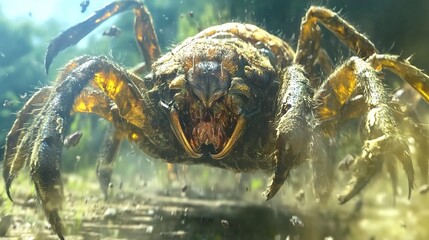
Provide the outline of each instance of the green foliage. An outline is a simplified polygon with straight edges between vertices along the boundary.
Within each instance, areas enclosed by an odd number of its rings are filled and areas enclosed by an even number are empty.
[[[230,16],[229,9],[223,7],[215,1],[187,1],[187,4],[183,6],[180,11],[181,12],[180,17],[178,20],[178,40],[181,41],[196,34],[203,29],[211,26],[218,25],[225,22]],[[194,3],[191,5],[189,4],[190,2]]]
[[[0,146],[4,145],[7,132],[10,128],[16,116],[15,114],[21,107],[27,98],[34,92],[35,88],[46,84],[46,78],[43,68],[43,56],[44,52],[43,47],[39,50],[39,46],[45,46],[41,39],[49,39],[49,33],[45,30],[57,31],[54,24],[47,23],[48,26],[37,26],[30,21],[22,22],[11,21],[2,17],[4,15],[0,13],[0,30],[1,34],[0,49],[0,82],[1,86],[0,91]],[[3,156],[3,148],[0,148],[0,155]]]

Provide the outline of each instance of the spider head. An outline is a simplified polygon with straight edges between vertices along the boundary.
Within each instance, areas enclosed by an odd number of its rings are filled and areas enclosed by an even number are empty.
[[[221,159],[229,154],[245,131],[246,127],[256,116],[253,114],[262,112],[261,106],[271,107],[276,98],[275,94],[277,87],[275,79],[275,72],[269,59],[262,54],[253,45],[235,38],[227,38],[223,35],[211,38],[192,39],[161,58],[153,65],[154,80],[156,85],[155,89],[160,98],[160,104],[169,114],[171,128],[186,152],[193,158],[199,158],[203,156],[209,156],[214,159]],[[265,116],[272,114],[270,109],[265,109]]]
[[[170,114],[170,120],[171,126],[176,136],[186,151],[191,157],[198,158],[204,155],[209,155],[214,159],[220,159],[226,156],[231,150],[244,131],[246,124],[246,115],[243,110],[243,107],[250,95],[250,89],[241,78],[233,77],[236,73],[237,69],[237,65],[233,63],[234,59],[228,58],[197,58],[193,57],[185,61],[184,73],[180,74],[169,83],[169,89],[172,100],[168,107]]]

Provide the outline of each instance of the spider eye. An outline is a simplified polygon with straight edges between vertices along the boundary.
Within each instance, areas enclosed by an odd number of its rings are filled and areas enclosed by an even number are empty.
[[[182,90],[186,88],[186,84],[185,75],[181,74],[180,74],[172,80],[169,84],[170,96],[173,97],[178,93],[182,91]]]
[[[169,89],[172,90],[181,90],[185,88],[186,86],[186,82],[185,75],[181,74],[180,74],[172,80],[169,84]]]
[[[229,89],[229,93],[234,94],[240,96],[243,100],[247,100],[250,98],[251,94],[250,88],[249,87],[242,78],[237,77],[233,77],[235,78],[232,78],[231,85]]]

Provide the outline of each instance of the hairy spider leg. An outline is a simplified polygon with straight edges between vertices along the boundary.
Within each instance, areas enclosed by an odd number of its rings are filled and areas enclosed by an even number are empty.
[[[407,59],[403,59],[398,56],[382,54],[377,54],[368,58],[367,62],[370,63],[373,68],[377,70],[386,69],[397,75],[408,83],[429,103],[429,76],[424,73],[419,69],[409,63]],[[423,128],[423,130],[419,125],[421,122],[416,112],[412,109],[406,109],[403,111],[399,111],[399,113],[405,112],[408,118],[398,117],[402,121],[399,123],[406,125],[406,127],[412,134],[412,136],[416,142],[417,151],[415,156],[421,173],[422,183],[428,183],[428,164],[426,151],[429,151],[427,139],[427,129]]]
[[[144,57],[145,62],[133,68],[131,71],[137,74],[150,70],[152,64],[161,54],[160,48],[151,15],[145,6],[140,1],[117,1],[107,5],[101,9],[97,10],[94,14],[84,21],[68,29],[52,40],[48,48],[45,61],[46,70],[47,72],[54,57],[63,49],[75,44],[106,20],[118,13],[128,10],[133,9],[135,14],[135,19],[134,26],[137,45]],[[115,139],[112,143],[107,135],[104,139],[100,149],[97,167],[97,175],[99,178],[101,189],[107,198],[107,188],[110,181],[112,170],[111,168],[121,141],[117,135],[111,137]],[[78,112],[93,112],[109,120],[112,120],[111,111],[106,110],[109,105],[109,101],[104,94],[97,93],[96,91],[83,91],[84,97],[78,97],[74,106],[74,110]],[[142,83],[141,79],[131,78],[136,85]],[[114,153],[106,158],[106,152]]]
[[[104,136],[103,142],[97,157],[97,162],[96,171],[100,186],[101,189],[106,199],[108,197],[108,193],[109,185],[111,182],[111,177],[113,170],[113,163],[117,154],[122,138],[122,136],[119,130],[110,125],[107,129]]]
[[[6,192],[10,200],[13,200],[10,191],[10,186],[15,176],[24,165],[29,156],[28,156],[33,140],[34,142],[35,135],[28,132],[34,133],[37,129],[28,129],[27,126],[39,112],[53,89],[50,87],[45,87],[38,90],[25,104],[19,112],[15,121],[11,129],[6,138],[6,142],[4,155],[3,176],[5,183]]]
[[[429,155],[429,142],[427,141],[429,134],[428,129],[421,124],[421,120],[415,109],[409,107],[404,110],[402,104],[400,107],[396,107],[397,111],[395,111],[399,123],[403,129],[406,129],[405,133],[410,137],[414,139],[415,143],[415,154],[413,155],[416,160],[420,173],[420,179],[422,184],[428,184],[428,175],[429,167],[427,158]]]
[[[392,109],[390,106],[390,99],[383,85],[380,73],[373,68],[369,63],[357,57],[353,57],[343,65],[336,70],[323,84],[313,97],[317,105],[317,113],[319,118],[328,134],[333,132],[338,120],[342,118],[341,113],[341,109],[348,104],[348,101],[357,88],[361,88],[368,108],[364,125],[365,136],[366,140],[362,149],[361,155],[355,159],[355,167],[352,177],[344,191],[339,196],[340,203],[345,203],[360,191],[377,172],[381,167],[384,160],[392,158],[398,159],[402,164],[407,175],[409,190],[408,195],[410,196],[414,181],[414,172],[407,144],[405,140],[399,132]],[[388,149],[391,151],[383,151],[383,149]],[[332,124],[324,124],[325,121]],[[404,79],[409,82],[410,80]]]
[[[151,15],[145,6],[141,5],[139,7],[134,9],[135,15],[135,29],[136,39],[138,46],[144,57],[146,64],[146,69],[150,70],[152,63],[156,61],[160,56],[161,52]]]
[[[323,76],[328,76],[333,72],[334,68],[334,64],[326,50],[322,48],[320,48],[318,52],[318,55],[316,59],[316,63],[319,65],[322,72]]]
[[[77,44],[79,41],[105,21],[118,13],[132,9],[134,9],[135,17],[135,35],[138,47],[144,56],[147,70],[149,69],[152,63],[159,57],[161,53],[157,37],[154,28],[151,15],[144,5],[138,1],[115,1],[98,10],[86,20],[71,27],[56,37],[50,42],[45,58],[45,68],[47,73],[54,57],[61,51],[70,46]]]
[[[399,128],[406,137],[414,139],[414,143],[415,150],[413,153],[413,157],[416,161],[420,171],[421,184],[425,184],[428,183],[428,170],[429,170],[427,157],[429,153],[429,143],[426,138],[429,136],[428,129],[422,126],[422,122],[420,117],[416,110],[414,105],[408,105],[408,102],[403,102],[396,99],[392,99],[390,105],[395,111],[392,111]],[[339,113],[340,119],[336,119],[336,124],[340,125],[352,119],[360,118],[362,116],[367,112],[367,106],[364,98],[360,93],[347,101],[347,103],[341,108]],[[388,170],[392,181],[394,196],[396,196],[397,174],[390,170],[397,170],[389,166],[394,162],[388,161],[385,163],[388,164],[387,169]],[[324,124],[333,124],[333,121],[325,121]],[[405,101],[408,99],[399,99]]]
[[[37,194],[41,200],[43,208],[54,231],[63,239],[63,229],[58,212],[61,208],[63,197],[63,188],[60,171],[61,154],[63,147],[64,134],[72,112],[93,112],[103,117],[111,118],[115,126],[120,125],[124,128],[131,125],[130,140],[138,140],[143,130],[150,134],[151,128],[147,126],[147,120],[144,115],[145,111],[144,101],[140,101],[144,97],[131,79],[137,77],[116,66],[104,57],[84,57],[73,61],[65,67],[66,74],[59,74],[65,79],[58,79],[57,83],[54,88],[50,90],[50,94],[43,107],[36,116],[29,128],[31,131],[25,132],[30,140],[21,140],[33,147],[23,148],[25,156],[29,156],[29,161],[31,176],[36,188]],[[88,91],[85,87],[95,87],[103,92],[111,101],[110,105],[101,101],[101,105],[107,106],[95,108],[98,104],[97,100],[103,99],[97,91]],[[129,124],[119,124],[123,121]],[[134,133],[133,129],[140,129]],[[94,93],[86,96],[85,93]],[[17,151],[21,151],[19,145]],[[119,116],[122,121],[118,121]],[[102,111],[111,111],[111,113]]]
[[[376,54],[368,58],[367,62],[370,63],[373,68],[377,70],[386,69],[394,73],[400,77],[413,87],[414,89],[418,91],[423,98],[429,103],[429,77],[419,69],[409,63],[408,59],[404,59],[398,56],[392,55],[380,54]]]
[[[301,22],[300,31],[300,35],[298,41],[295,59],[294,60],[295,63],[303,65],[307,73],[312,73],[315,61],[319,58],[322,67],[328,68],[326,59],[327,53],[324,57],[324,53],[320,53],[320,46],[321,30],[317,23],[320,23],[333,33],[348,47],[359,56],[365,59],[378,52],[372,42],[336,13],[323,7],[318,7],[312,6],[307,11]],[[317,86],[321,83],[312,83],[313,86]]]
[[[29,157],[30,148],[35,139],[37,130],[36,128],[28,128],[28,125],[32,123],[46,102],[53,89],[52,87],[44,87],[35,93],[26,103],[21,111],[17,114],[17,118],[14,123],[6,139],[6,142],[4,158],[5,159],[3,173],[6,184],[5,188],[8,196],[12,200],[10,192],[10,187],[14,177],[24,165]],[[57,82],[63,80],[68,73],[90,57],[85,56],[83,57],[77,58],[67,64],[62,71],[58,78]]]
[[[291,169],[296,165],[305,159],[306,148],[310,138],[309,125],[311,120],[305,117],[310,115],[312,107],[311,94],[311,89],[309,85],[309,81],[305,75],[304,71],[299,65],[293,65],[285,69],[283,76],[283,83],[279,92],[278,105],[278,116],[276,116],[277,127],[276,150],[274,158],[275,164],[274,173],[266,191],[264,194],[268,200],[272,198],[281,187],[289,175]]]
[[[372,62],[372,67],[378,70],[385,68],[390,70],[398,75],[410,84],[414,88],[428,101],[429,86],[427,76],[418,69],[396,56],[377,54],[377,50],[372,42],[337,14],[326,8],[312,6],[307,12],[301,23],[301,30],[294,62],[303,65],[306,71],[311,74],[313,70],[314,63],[318,63],[321,67],[322,72],[326,75],[333,68],[328,54],[320,46],[320,29],[317,24],[320,23],[333,33],[348,47],[360,57]],[[349,99],[342,110],[341,116],[345,118],[359,117],[361,113],[366,111],[365,105],[352,104],[360,102]],[[427,173],[426,169],[427,161],[419,158],[418,162],[423,174],[423,181],[427,182]],[[422,141],[416,144],[422,146],[426,144],[422,134],[419,134],[415,141]],[[394,177],[395,173],[391,172],[392,167],[387,166],[392,179],[393,185],[396,187]],[[317,79],[311,79],[311,85],[317,88],[322,82],[316,82]],[[332,124],[330,121],[322,121],[322,125],[325,125],[325,131],[329,129],[333,130],[332,126],[327,128],[325,123]],[[355,109],[347,113],[343,109]],[[358,107],[356,108],[346,106],[349,104]]]
[[[413,155],[413,159],[417,164],[419,172],[420,180],[420,184],[428,184],[428,170],[429,172],[428,160],[427,158],[429,154],[429,142],[427,141],[429,134],[428,129],[424,126],[422,126],[422,121],[415,108],[408,106],[401,102],[393,102],[392,106],[394,110],[393,112],[399,128],[406,139],[412,139],[414,140],[413,144],[414,148]],[[391,175],[396,175],[396,173],[390,170],[396,171],[396,169],[388,166],[389,173],[391,177],[395,195],[396,191],[396,185],[397,180]],[[392,164],[389,160],[387,163]]]

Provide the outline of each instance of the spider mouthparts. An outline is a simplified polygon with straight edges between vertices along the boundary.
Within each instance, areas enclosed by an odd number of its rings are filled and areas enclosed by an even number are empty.
[[[198,121],[193,124],[189,124],[182,123],[177,109],[173,108],[170,111],[171,127],[177,138],[188,155],[194,158],[200,158],[206,153],[212,158],[217,160],[225,157],[230,151],[236,142],[240,137],[246,125],[245,117],[241,115],[235,120],[227,119],[229,120],[217,120],[212,116],[203,118],[203,121]],[[221,121],[232,121],[227,128],[224,127],[225,123]]]
[[[171,108],[170,112],[171,124],[172,129],[178,139],[184,148],[187,153],[193,158],[199,158],[203,156],[203,154],[202,153],[198,153],[192,148],[183,131],[181,124],[180,125],[179,115],[175,108]]]
[[[245,117],[242,115],[241,114],[237,121],[237,123],[233,132],[222,151],[216,154],[210,154],[210,156],[214,159],[221,159],[227,155],[232,148],[236,141],[238,140],[242,133],[246,124],[245,123]]]

